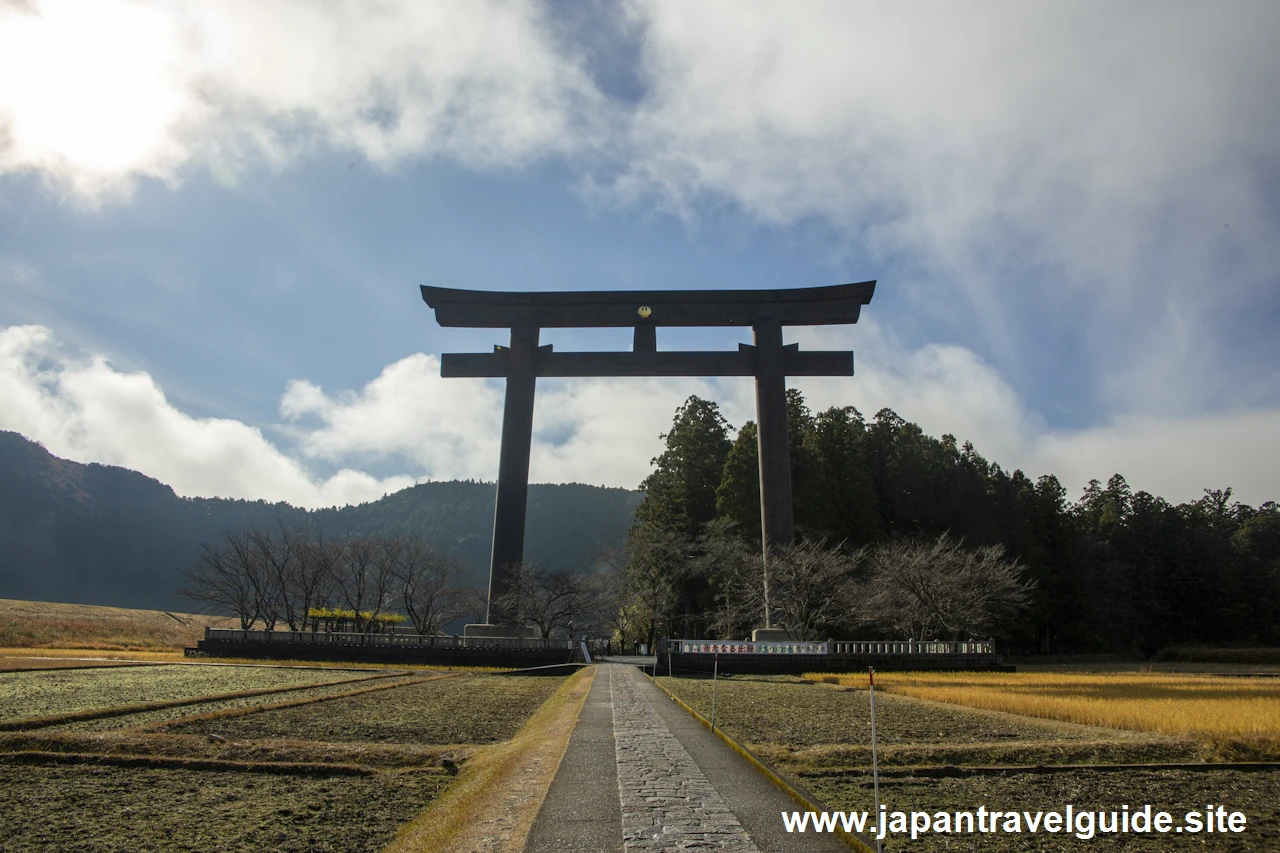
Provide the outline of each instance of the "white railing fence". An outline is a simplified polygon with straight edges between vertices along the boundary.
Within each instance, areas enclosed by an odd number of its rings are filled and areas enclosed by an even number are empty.
[[[675,654],[778,654],[886,656],[897,655],[993,655],[995,652],[993,642],[980,640],[960,641],[879,640],[873,641],[767,641],[763,642],[671,639],[666,641],[667,647]]]

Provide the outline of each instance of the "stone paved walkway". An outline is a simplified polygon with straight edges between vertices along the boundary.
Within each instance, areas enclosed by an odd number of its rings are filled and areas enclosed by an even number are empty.
[[[734,814],[680,742],[671,733],[639,686],[637,670],[609,667],[623,841],[626,851],[720,850],[729,853],[760,853]]]
[[[735,853],[831,853],[848,850],[831,835],[785,834],[779,812],[795,810],[795,805],[751,766],[665,696],[635,666],[601,663],[575,732],[526,842],[524,853],[599,853],[606,850],[657,853],[693,850]]]

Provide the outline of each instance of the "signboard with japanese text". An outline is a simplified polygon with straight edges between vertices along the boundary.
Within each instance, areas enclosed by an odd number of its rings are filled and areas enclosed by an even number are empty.
[[[829,653],[827,643],[820,642],[769,641],[771,642],[689,641],[682,640],[677,643],[681,654],[811,654],[820,655]]]

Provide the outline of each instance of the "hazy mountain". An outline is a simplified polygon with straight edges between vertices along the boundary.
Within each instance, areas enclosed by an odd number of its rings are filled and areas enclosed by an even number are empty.
[[[224,529],[311,521],[333,537],[354,532],[413,533],[466,561],[477,584],[487,577],[495,484],[472,482],[427,482],[364,505],[311,511],[259,501],[178,497],[169,486],[130,469],[62,460],[17,433],[0,431],[0,597],[166,609],[190,607],[176,595],[183,571],[191,566],[199,542],[216,540]],[[640,492],[575,484],[530,486],[525,556],[554,568],[585,570],[598,548],[620,546],[640,498]]]

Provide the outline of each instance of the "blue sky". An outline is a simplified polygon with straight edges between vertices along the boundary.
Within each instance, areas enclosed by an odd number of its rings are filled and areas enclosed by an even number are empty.
[[[878,292],[857,327],[791,330],[802,346],[855,349],[856,378],[796,381],[816,408],[854,403],[869,416],[885,405],[933,433],[952,432],[1007,467],[1060,475],[1071,491],[1114,472],[1176,501],[1228,485],[1250,503],[1280,497],[1277,317],[1280,313],[1280,65],[1270,43],[1280,21],[1275,4],[1033,4],[675,3],[386,3],[375,16],[364,4],[121,2],[20,3],[0,11],[0,428],[18,430],[68,458],[133,466],[189,494],[281,499],[313,506],[367,500],[422,479],[495,476],[501,385],[438,378],[438,353],[489,349],[500,333],[437,328],[416,285],[530,290],[813,286],[877,278]],[[577,380],[540,383],[532,478],[636,486],[677,404],[691,392],[717,399],[735,427],[752,415],[752,385],[744,380]],[[722,329],[660,332],[663,348],[730,348],[745,335]],[[561,349],[624,348],[625,331],[544,332]]]

